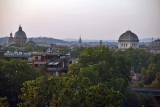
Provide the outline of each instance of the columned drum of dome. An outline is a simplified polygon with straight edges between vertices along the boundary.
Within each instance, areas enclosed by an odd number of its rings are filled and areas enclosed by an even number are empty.
[[[26,33],[23,31],[21,26],[19,26],[19,30],[15,33],[14,38],[15,43],[21,44],[25,44],[27,39]]]
[[[122,34],[119,38],[118,43],[118,48],[121,49],[135,48],[139,48],[139,40],[137,35],[130,31],[126,31],[126,32]]]

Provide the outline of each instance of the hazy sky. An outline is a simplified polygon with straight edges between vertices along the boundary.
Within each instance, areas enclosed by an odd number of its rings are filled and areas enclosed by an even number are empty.
[[[14,33],[18,30],[19,25],[21,24],[28,37],[35,37],[44,36],[56,38],[74,38],[78,39],[81,34],[82,39],[88,39],[107,40],[118,39],[120,35],[129,29],[130,30],[137,34],[139,38],[158,37],[160,38],[160,0],[0,0],[0,37],[8,36],[11,31]]]

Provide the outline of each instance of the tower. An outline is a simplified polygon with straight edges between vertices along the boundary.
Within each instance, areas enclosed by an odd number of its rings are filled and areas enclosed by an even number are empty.
[[[14,39],[12,35],[12,31],[10,34],[9,40],[8,38],[8,44],[10,44],[8,45],[13,44],[14,40]]]
[[[12,37],[12,31],[10,34],[10,37]]]
[[[82,40],[80,35],[79,41],[78,42],[80,47],[82,44]]]
[[[101,46],[103,43],[103,41],[101,40],[99,42]]]

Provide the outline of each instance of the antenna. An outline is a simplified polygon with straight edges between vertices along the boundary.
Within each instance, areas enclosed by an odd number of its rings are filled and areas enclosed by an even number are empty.
[[[151,52],[153,55],[153,38],[152,36],[151,48]]]

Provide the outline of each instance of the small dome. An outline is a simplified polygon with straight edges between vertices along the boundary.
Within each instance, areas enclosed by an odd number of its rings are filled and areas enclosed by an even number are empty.
[[[14,38],[17,39],[27,39],[26,33],[23,31],[21,26],[19,26],[19,30],[15,33]]]
[[[132,32],[131,31],[127,31],[120,36],[118,41],[121,42],[126,41],[130,41],[139,42],[138,36]]]

